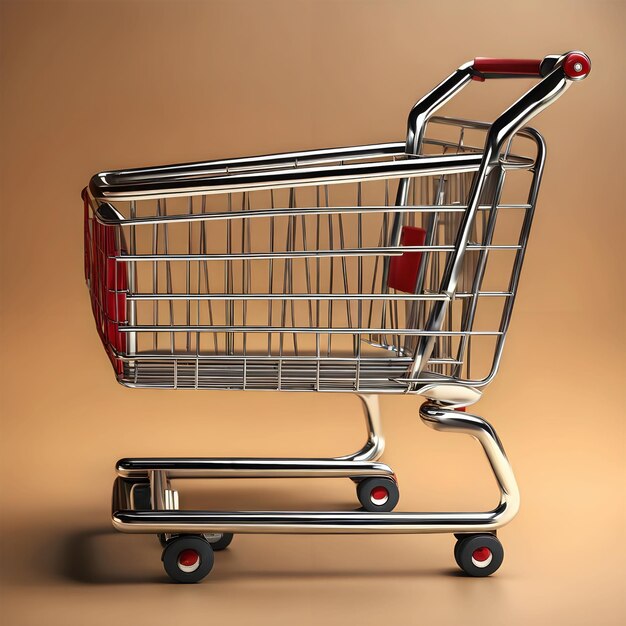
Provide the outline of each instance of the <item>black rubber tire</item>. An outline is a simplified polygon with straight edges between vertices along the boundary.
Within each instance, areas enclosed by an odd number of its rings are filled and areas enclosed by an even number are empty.
[[[151,495],[150,482],[138,483],[133,487],[132,494],[135,507],[135,510],[151,510],[152,507],[151,502]]]
[[[163,551],[162,558],[165,571],[172,580],[178,583],[197,583],[207,576],[213,567],[214,561],[213,550],[208,542],[200,535],[180,535],[168,541]],[[179,555],[185,550],[194,550],[198,555],[200,560],[197,568],[193,571],[183,571],[179,565]]]
[[[229,546],[232,541],[234,536],[233,533],[215,533],[213,534],[205,534],[204,537],[206,541],[210,544],[213,551],[221,551],[225,549]],[[219,534],[221,537],[214,539],[213,537]]]
[[[390,512],[395,508],[399,500],[399,490],[396,481],[391,478],[381,477],[372,477],[360,481],[357,485],[357,496],[363,508],[368,511],[373,512]],[[381,487],[387,490],[387,498],[385,502],[379,504],[372,501],[371,493],[376,487]]]
[[[504,551],[501,543],[493,534],[481,534],[479,535],[469,535],[457,541],[454,552],[455,560],[463,572],[469,576],[474,577],[484,577],[489,576],[499,569],[504,559]],[[491,553],[491,558],[487,564],[480,564],[474,561],[473,554],[478,548],[487,548]]]
[[[456,563],[458,567],[462,569],[460,558],[460,552],[461,546],[463,541],[468,538],[468,535],[454,535],[458,537],[454,547],[454,558]]]

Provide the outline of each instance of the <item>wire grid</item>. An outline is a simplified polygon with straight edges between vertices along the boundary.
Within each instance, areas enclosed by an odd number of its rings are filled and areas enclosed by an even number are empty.
[[[87,270],[99,332],[123,385],[147,387],[319,391],[404,392],[418,390],[420,384],[445,381],[480,383],[492,375],[504,334],[503,322],[512,304],[511,276],[522,258],[533,207],[528,200],[528,188],[534,184],[533,160],[511,172],[497,167],[490,176],[473,229],[456,293],[449,297],[440,291],[441,276],[450,254],[454,252],[459,224],[467,205],[473,172],[407,178],[409,204],[398,206],[399,178],[342,184],[309,186],[125,202],[105,206],[87,198]],[[447,138],[426,141],[429,153],[476,152],[478,148],[468,143],[466,127],[446,124]],[[409,254],[418,262],[413,293],[393,288],[388,280],[392,265]],[[427,368],[409,385],[404,378],[412,362],[417,338],[431,333],[437,337]],[[404,246],[391,238],[396,221],[405,229],[424,229],[424,245]],[[442,329],[424,329],[433,301],[450,298]],[[94,218],[94,208],[120,219],[120,226],[104,225]],[[411,158],[400,153],[383,157],[394,162]]]

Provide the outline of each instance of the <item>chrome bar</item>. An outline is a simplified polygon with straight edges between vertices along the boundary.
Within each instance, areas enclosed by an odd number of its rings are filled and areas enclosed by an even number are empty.
[[[206,332],[233,333],[237,332],[262,333],[269,333],[336,334],[378,334],[389,333],[390,329],[359,327],[320,327],[314,328],[306,326],[264,326],[248,325],[244,326],[228,325],[216,325],[212,326],[198,325],[193,326],[177,325],[127,325],[119,327],[118,332],[122,333],[137,332],[195,332],[202,333]],[[502,331],[429,331],[417,329],[396,327],[392,329],[394,335],[405,335],[430,337],[451,336],[500,336]]]
[[[437,156],[390,162],[329,166],[298,170],[262,171],[244,174],[175,180],[149,179],[145,181],[127,183],[123,185],[113,185],[107,178],[107,173],[97,174],[90,183],[90,192],[93,197],[103,201],[124,201],[153,199],[222,193],[247,192],[256,190],[285,189],[298,187],[344,183],[368,180],[400,178],[410,176],[425,176],[433,174],[444,169],[452,173],[478,170],[482,159],[481,155],[471,154],[459,154],[446,157]]]
[[[103,225],[117,225],[131,228],[138,225],[163,224],[171,222],[207,222],[219,220],[231,220],[255,218],[312,215],[343,214],[350,213],[362,214],[373,213],[397,213],[400,209],[394,205],[381,206],[377,205],[316,207],[299,207],[295,208],[283,207],[268,209],[256,209],[245,212],[215,212],[194,214],[190,213],[165,216],[137,217],[124,218],[102,209],[112,206],[108,203],[101,203],[95,213],[96,220]],[[401,208],[403,213],[463,213],[467,210],[467,206],[456,204],[454,205],[407,205]],[[525,204],[502,203],[498,205],[498,209],[518,209],[531,208]],[[492,209],[490,205],[480,204],[478,210],[483,211]]]
[[[477,439],[486,454],[500,491],[500,501],[493,510],[485,512],[373,513],[358,511],[333,512],[299,511],[222,512],[206,511],[181,511],[171,512],[135,511],[124,509],[125,502],[114,498],[112,517],[114,527],[120,531],[130,533],[222,532],[247,533],[340,534],[441,533],[466,533],[493,532],[512,520],[519,508],[519,491],[508,459],[493,427],[480,417],[442,407],[433,403],[425,403],[420,409],[420,416],[426,425],[443,432],[464,433]]]
[[[345,257],[352,256],[356,257],[371,256],[397,256],[409,252],[445,252],[452,252],[457,249],[452,245],[435,245],[431,246],[391,246],[383,248],[341,249],[332,250],[300,251],[293,250],[284,252],[262,253],[192,254],[152,254],[115,256],[109,257],[119,263],[135,262],[182,261],[203,261],[210,260],[225,261],[255,259],[259,260],[274,259],[294,259],[299,258],[303,259],[321,257]],[[466,249],[470,251],[475,250],[519,250],[521,245],[467,245]]]
[[[127,302],[139,301],[168,300],[196,301],[213,300],[306,300],[319,301],[348,299],[353,300],[376,301],[380,300],[385,301],[389,300],[408,301],[422,300],[429,301],[448,299],[450,296],[435,294],[408,294],[395,292],[387,294],[365,293],[333,294],[324,294],[318,293],[304,294],[294,293],[290,294],[260,293],[239,294],[235,293],[212,293],[208,294],[186,293],[161,294],[141,293],[126,296]],[[510,297],[514,294],[509,291],[480,291],[473,293],[457,291],[454,298],[458,299],[480,297]]]
[[[129,478],[145,477],[151,473],[162,473],[170,479],[229,478],[278,478],[297,477],[302,478],[380,476],[394,475],[392,469],[383,463],[362,462],[354,459],[355,454],[336,459],[316,458],[244,458],[234,457],[206,458],[174,457],[121,459],[117,464],[117,474],[122,477]]]

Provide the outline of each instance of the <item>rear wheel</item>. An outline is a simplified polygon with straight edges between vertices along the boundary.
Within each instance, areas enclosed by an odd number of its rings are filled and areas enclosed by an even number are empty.
[[[198,582],[208,575],[212,568],[214,560],[213,551],[210,544],[201,535],[180,535],[168,541],[163,551],[162,560],[166,572],[173,581],[180,583],[194,583]]]
[[[204,536],[205,540],[209,542],[213,551],[221,551],[225,549],[229,546],[233,539],[233,533],[206,533],[202,536]]]

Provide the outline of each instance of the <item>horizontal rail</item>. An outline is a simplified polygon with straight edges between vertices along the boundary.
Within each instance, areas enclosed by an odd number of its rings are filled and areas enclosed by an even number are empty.
[[[115,217],[113,212],[110,217],[105,216],[97,209],[94,214],[97,221],[105,225],[119,225],[127,227],[142,225],[214,221],[270,217],[285,217],[290,216],[313,215],[345,214],[350,213],[360,214],[375,213],[440,213],[464,213],[467,209],[466,205],[456,204],[452,205],[409,205],[400,207],[393,205],[344,206],[320,207],[282,207],[270,209],[254,209],[239,211],[175,214],[168,215],[139,217],[124,219]],[[522,204],[505,203],[496,205],[498,210],[528,209],[532,207],[528,204]],[[494,206],[487,204],[479,205],[478,211],[492,210]]]
[[[340,328],[318,327],[287,327],[246,325],[240,326],[230,325],[120,325],[118,332],[192,332],[247,333],[284,333],[291,334],[295,333],[308,334],[369,334],[431,336],[435,337],[448,336],[498,336],[504,334],[500,331],[426,331],[418,329],[394,328],[365,328],[359,327],[352,328],[344,327]]]
[[[257,512],[163,511],[145,511],[117,510],[113,512],[113,525],[117,530],[128,533],[186,532],[280,533],[313,534],[408,533],[492,532],[512,518],[508,504],[504,503],[491,512],[480,513],[371,513],[358,511],[332,512],[297,512],[291,511]]]
[[[260,300],[297,301],[301,300],[312,301],[350,300],[359,301],[426,301],[446,300],[451,297],[444,294],[410,294],[406,293],[384,294],[359,294],[348,293],[338,294],[288,293],[284,294],[242,293],[228,293],[202,294],[188,293],[164,294],[143,293],[139,294],[127,294],[126,301],[201,301]],[[458,293],[453,297],[458,298],[485,297],[509,297],[514,295],[510,292],[498,292]],[[126,293],[124,290],[116,293]]]
[[[193,175],[200,176],[214,173],[243,171],[255,168],[285,166],[292,163],[296,165],[313,164],[320,162],[348,160],[370,158],[381,156],[405,155],[405,142],[390,142],[378,144],[367,144],[356,146],[281,153],[248,157],[239,157],[200,162],[141,168],[134,168],[102,173],[110,177],[113,184],[119,184],[124,181],[115,179],[138,180],[147,178],[176,177]]]
[[[143,477],[154,471],[164,471],[169,479],[206,478],[270,478],[291,477],[308,478],[331,477],[392,476],[393,472],[389,466],[379,462],[362,462],[351,459],[299,458],[243,458],[233,457],[211,458],[154,458],[120,459],[116,467],[118,476],[127,477]]]
[[[376,357],[356,356],[348,357],[307,355],[287,356],[248,353],[240,355],[210,354],[201,354],[197,352],[156,353],[152,352],[140,352],[134,355],[115,356],[120,360],[132,362],[148,360],[161,361],[178,361],[188,363],[204,361],[210,363],[222,361],[232,362],[238,365],[245,365],[248,370],[253,371],[257,368],[263,368],[270,364],[275,364],[279,362],[288,364],[290,371],[296,371],[298,366],[302,367],[302,371],[309,371],[306,367],[312,363],[323,363],[326,371],[333,371],[330,367],[337,367],[341,372],[342,365],[349,366],[352,370],[356,364],[362,369],[370,365],[375,365],[381,368],[380,374],[381,378],[389,377],[389,371],[383,371],[386,365],[400,366],[404,363],[408,366],[412,361],[412,357],[397,357],[391,360],[383,359]],[[439,357],[429,359],[429,364],[448,365],[462,364],[462,361],[452,358]]]
[[[125,201],[248,191],[356,182],[368,180],[401,178],[439,174],[450,174],[477,171],[482,161],[482,154],[455,154],[443,156],[422,156],[394,162],[382,162],[318,167],[300,170],[263,171],[233,175],[199,178],[166,180],[156,179],[132,182],[121,185],[112,184],[108,180],[109,173],[98,174],[92,178],[89,188],[93,197],[103,201],[112,200]]]
[[[397,246],[351,249],[325,250],[311,250],[276,252],[258,253],[245,252],[241,253],[207,254],[156,254],[109,256],[120,263],[142,261],[197,261],[222,260],[226,261],[241,260],[287,259],[331,257],[394,256],[409,252],[455,251],[456,247],[452,245],[425,245],[421,246]],[[521,250],[521,245],[482,245],[475,244],[466,246],[466,250]]]

